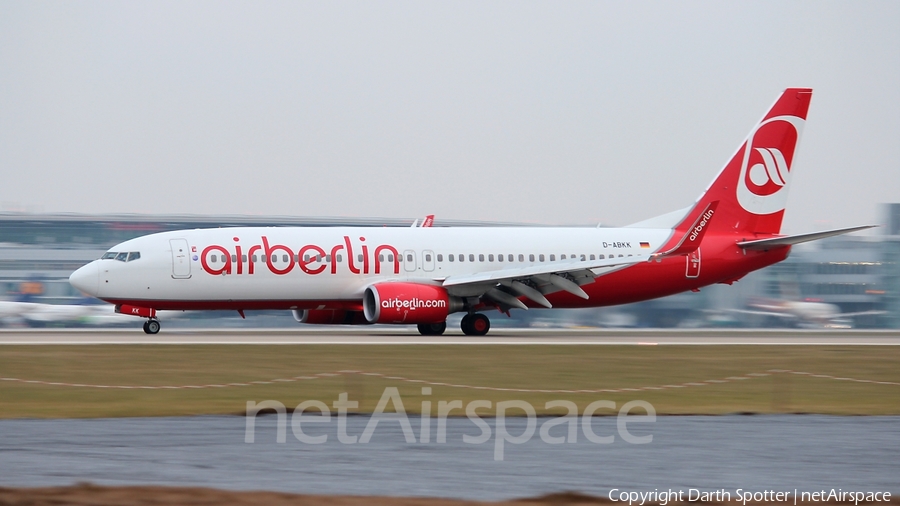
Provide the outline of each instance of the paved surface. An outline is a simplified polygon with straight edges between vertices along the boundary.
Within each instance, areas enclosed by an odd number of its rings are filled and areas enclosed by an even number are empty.
[[[59,344],[83,345],[96,344],[335,344],[376,345],[395,344],[510,345],[806,345],[900,345],[900,331],[810,330],[725,330],[719,329],[661,330],[583,329],[541,330],[529,329],[495,329],[486,337],[472,337],[449,331],[443,336],[422,337],[413,329],[386,329],[369,327],[351,328],[336,328],[274,329],[190,329],[164,329],[155,336],[146,335],[140,329],[14,330],[0,330],[0,345],[36,345]]]

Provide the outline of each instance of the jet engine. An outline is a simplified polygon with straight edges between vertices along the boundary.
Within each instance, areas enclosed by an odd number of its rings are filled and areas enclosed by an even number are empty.
[[[455,297],[451,297],[443,287],[423,284],[402,282],[387,282],[373,285],[366,288],[363,300],[363,312],[366,320],[370,323],[409,324],[428,324],[441,323],[445,321],[449,313],[461,310],[463,306],[462,300]]]

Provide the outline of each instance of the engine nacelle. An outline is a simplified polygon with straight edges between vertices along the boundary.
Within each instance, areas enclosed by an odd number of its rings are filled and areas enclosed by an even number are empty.
[[[400,282],[387,282],[373,285],[367,288],[364,293],[363,306],[365,318],[370,323],[407,324],[427,324],[444,322],[449,313],[462,309],[462,301],[449,295],[443,287],[423,284]]]
[[[300,323],[311,324],[333,324],[354,325],[367,324],[367,322],[361,311],[351,311],[338,309],[332,310],[295,310],[291,310],[295,320]]]

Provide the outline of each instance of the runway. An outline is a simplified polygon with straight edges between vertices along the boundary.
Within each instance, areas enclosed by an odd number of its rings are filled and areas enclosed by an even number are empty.
[[[900,345],[900,330],[853,330],[669,329],[652,330],[648,329],[493,329],[488,336],[474,337],[451,331],[442,336],[421,336],[413,329],[379,328],[369,327],[343,328],[269,329],[165,329],[156,335],[146,335],[139,329],[65,329],[55,330],[33,329],[0,330],[0,345],[98,345],[102,344],[179,345],[229,344],[242,345],[547,345],[834,345],[893,346]]]

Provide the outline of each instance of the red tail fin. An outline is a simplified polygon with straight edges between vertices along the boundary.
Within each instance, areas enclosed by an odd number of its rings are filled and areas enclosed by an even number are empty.
[[[711,229],[718,232],[744,233],[749,237],[755,234],[769,235],[779,233],[791,179],[791,170],[795,152],[806,117],[812,93],[809,88],[790,88],[785,90],[767,113],[753,129],[732,158],[697,201],[692,209],[675,230],[686,231],[712,202],[719,201],[715,222],[710,224]],[[683,235],[676,232],[675,237]]]

